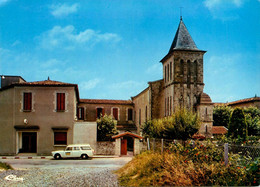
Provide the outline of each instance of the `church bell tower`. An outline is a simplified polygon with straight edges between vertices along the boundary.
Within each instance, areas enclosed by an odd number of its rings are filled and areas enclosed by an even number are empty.
[[[163,66],[163,77],[165,92],[165,116],[167,116],[178,107],[184,107],[189,109],[196,110],[196,105],[198,104],[200,95],[203,93],[204,84],[203,79],[203,55],[207,52],[202,50],[198,49],[181,18],[180,22],[173,41],[168,53],[161,61]]]

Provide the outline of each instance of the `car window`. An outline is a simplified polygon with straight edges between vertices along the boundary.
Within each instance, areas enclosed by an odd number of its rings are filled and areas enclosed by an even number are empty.
[[[68,151],[72,150],[72,147],[68,147],[67,146],[66,151]]]
[[[91,150],[91,147],[87,146],[82,146],[81,149],[84,150]]]
[[[73,150],[80,150],[80,148],[78,147],[73,147]]]

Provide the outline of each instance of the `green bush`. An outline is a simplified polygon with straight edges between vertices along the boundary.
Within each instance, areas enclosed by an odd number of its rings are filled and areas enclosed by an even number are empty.
[[[103,116],[99,119],[97,119],[97,140],[100,141],[110,141],[112,136],[118,133],[116,127],[117,122],[113,118],[111,115],[109,116],[105,114],[104,116]]]
[[[230,119],[228,129],[228,136],[232,137],[233,138],[237,138],[241,137],[244,140],[246,140],[247,136],[247,126],[244,113],[242,109],[240,108],[235,108],[235,109],[232,113]]]
[[[181,109],[174,112],[171,116],[160,119],[155,119],[151,121],[146,122],[142,127],[143,134],[149,137],[154,138],[179,139],[184,140],[190,139],[192,135],[193,135],[199,130],[201,122],[197,114],[195,114],[191,111],[189,111],[185,109]]]
[[[218,106],[214,107],[213,112],[213,125],[216,126],[225,126],[227,129],[228,127],[230,116],[233,110],[231,107],[227,106],[223,106],[225,105],[221,106]]]

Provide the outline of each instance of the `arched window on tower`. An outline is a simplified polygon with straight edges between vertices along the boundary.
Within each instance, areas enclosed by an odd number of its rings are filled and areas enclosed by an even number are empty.
[[[194,64],[193,68],[194,67],[193,69],[194,77],[194,82],[198,81],[197,80],[198,72],[198,64],[196,60],[195,60],[193,64]]]
[[[180,62],[180,76],[183,77],[184,73],[184,61],[182,59]]]
[[[164,71],[164,81],[166,84],[166,80],[167,74],[166,76],[167,70],[166,71],[166,66],[165,64]]]
[[[172,80],[172,62],[170,62],[170,80]]]
[[[170,72],[169,64],[167,64],[167,81],[169,81],[169,74],[170,76],[169,70]]]
[[[189,59],[187,62],[187,82],[191,82],[191,64]]]

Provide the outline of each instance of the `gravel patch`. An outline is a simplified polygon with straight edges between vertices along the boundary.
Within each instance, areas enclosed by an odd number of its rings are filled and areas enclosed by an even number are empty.
[[[117,177],[113,172],[112,168],[98,167],[89,168],[81,167],[65,167],[67,168],[51,169],[45,169],[39,168],[20,170],[8,170],[0,173],[0,186],[59,186],[93,186],[98,187],[98,186],[102,187],[109,186],[119,186],[118,182]],[[9,175],[15,175],[20,178],[23,178],[23,181],[11,181],[5,180],[5,177]]]

